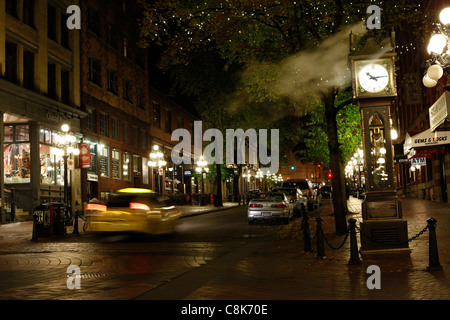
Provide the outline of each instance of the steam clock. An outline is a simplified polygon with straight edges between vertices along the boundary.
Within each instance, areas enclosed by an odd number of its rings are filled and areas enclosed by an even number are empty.
[[[378,44],[372,36],[368,36],[366,43],[362,50],[358,52],[351,51],[349,55],[349,61],[352,71],[353,98],[360,108],[362,124],[364,159],[364,168],[366,180],[365,187],[366,196],[362,204],[361,243],[361,253],[409,251],[407,239],[407,222],[402,219],[402,211],[401,200],[397,197],[394,176],[390,107],[391,103],[397,96],[395,78],[395,54],[393,40],[389,38],[384,39],[382,44]]]

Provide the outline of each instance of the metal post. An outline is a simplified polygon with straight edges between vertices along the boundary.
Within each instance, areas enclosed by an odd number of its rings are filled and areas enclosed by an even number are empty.
[[[350,232],[350,258],[348,262],[349,265],[361,264],[362,263],[359,257],[358,250],[356,232],[356,224],[357,220],[353,218],[351,218],[350,220],[349,218]]]
[[[304,252],[311,252],[313,251],[311,247],[311,237],[309,225],[309,216],[306,212],[302,212],[302,226],[303,232],[304,248]]]
[[[31,241],[33,242],[37,242],[38,240],[37,227],[38,221],[38,217],[36,213],[33,213],[33,222],[32,237]]]
[[[74,224],[74,228],[73,233],[74,234],[78,235],[79,234],[78,225],[78,218],[79,210],[75,210]]]
[[[316,234],[317,240],[317,252],[315,257],[318,259],[326,259],[327,257],[325,253],[324,244],[323,234],[322,225],[322,220],[324,220],[320,217],[318,217],[314,220],[317,222]]]
[[[64,187],[64,205],[68,205],[68,170],[67,166],[68,164],[68,157],[67,150],[63,151],[65,152],[63,157],[64,165]]]
[[[11,222],[15,221],[15,207],[16,209],[15,201],[14,196],[15,198],[15,188],[13,187],[10,188],[11,194],[10,192],[11,200],[10,207],[11,205],[10,220]]]
[[[440,265],[437,246],[436,231],[435,232],[437,220],[433,218],[429,218],[427,221],[429,230],[429,264],[427,267],[427,271],[436,271],[443,270],[442,266]]]

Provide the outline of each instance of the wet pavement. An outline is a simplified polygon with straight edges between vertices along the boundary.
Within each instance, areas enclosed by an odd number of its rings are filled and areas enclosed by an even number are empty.
[[[0,225],[0,299],[75,300],[204,300],[375,300],[450,300],[450,205],[421,199],[401,198],[403,205],[403,217],[408,223],[408,238],[413,237],[426,227],[428,217],[437,219],[436,234],[441,271],[427,271],[429,260],[429,234],[428,230],[414,240],[409,242],[410,254],[380,254],[360,257],[363,263],[349,266],[350,252],[350,241],[343,236],[337,236],[334,232],[334,218],[331,205],[326,203],[312,214],[323,217],[323,228],[326,239],[325,247],[326,259],[317,259],[316,239],[311,240],[313,252],[303,252],[303,232],[301,228],[301,219],[296,219],[288,225],[276,228],[277,240],[260,237],[250,237],[218,242],[172,242],[164,241],[139,243],[91,243],[81,230],[81,235],[73,235],[69,226],[67,236],[59,240],[44,238],[37,242],[31,242],[32,222],[25,222]],[[68,290],[67,285],[67,268],[70,264],[81,268],[81,290]],[[371,264],[380,267],[380,289],[369,289],[367,282],[372,273],[366,272]],[[350,198],[348,204],[350,212],[346,219],[354,218],[361,222],[361,200]],[[187,207],[185,214],[215,212],[215,207]],[[311,219],[311,234],[315,232],[315,222]],[[236,204],[226,204],[228,210]],[[334,247],[343,246],[339,249],[332,249],[328,243]],[[84,221],[80,219],[80,231]]]

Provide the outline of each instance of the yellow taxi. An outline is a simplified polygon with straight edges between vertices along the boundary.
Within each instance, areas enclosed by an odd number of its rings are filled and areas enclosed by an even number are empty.
[[[105,233],[112,232],[129,232],[149,234],[162,234],[173,233],[181,214],[170,202],[168,197],[164,196],[149,189],[133,188],[121,189],[111,194],[106,204],[94,203],[88,203],[86,207],[86,219],[84,229],[87,232]]]

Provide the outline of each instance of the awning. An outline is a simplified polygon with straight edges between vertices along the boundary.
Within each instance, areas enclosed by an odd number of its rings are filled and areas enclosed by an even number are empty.
[[[415,153],[416,154],[409,159],[416,158],[433,158],[433,156],[437,153],[444,153],[444,149],[442,146],[441,148],[437,147],[431,147],[427,148],[416,148],[414,149]]]

